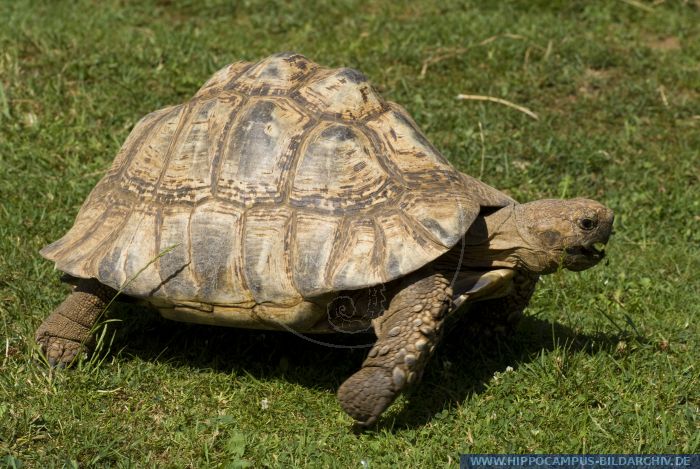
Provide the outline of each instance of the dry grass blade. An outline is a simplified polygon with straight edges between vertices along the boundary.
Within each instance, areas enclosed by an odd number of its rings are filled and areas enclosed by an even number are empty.
[[[482,181],[485,167],[485,141],[483,129],[481,121],[479,121],[478,124],[479,128],[479,132],[481,144],[481,157],[480,166],[479,179]]]
[[[435,51],[440,54],[429,57],[423,61],[419,78],[423,78],[426,76],[428,67],[434,64],[457,56],[465,53],[475,47],[484,46],[502,37],[521,40],[527,39],[523,36],[515,34],[506,33],[506,34],[491,36],[476,44],[465,47],[450,49],[439,49]]]
[[[634,7],[650,13],[654,13],[654,9],[652,7],[638,1],[634,0],[622,0],[622,2]]]
[[[427,68],[431,65],[450,58],[457,56],[466,52],[474,46],[469,46],[471,47],[457,48],[449,51],[439,55],[430,57],[424,60],[422,65],[421,70],[419,77],[424,78],[427,73]]]
[[[657,90],[659,93],[662,102],[664,106],[668,108],[669,104],[668,99],[666,95],[664,86],[662,85],[657,88]]]
[[[456,98],[460,100],[466,100],[487,101],[494,102],[510,107],[526,114],[536,120],[539,119],[538,115],[529,109],[511,102],[504,99],[490,96],[478,95],[459,94]]]

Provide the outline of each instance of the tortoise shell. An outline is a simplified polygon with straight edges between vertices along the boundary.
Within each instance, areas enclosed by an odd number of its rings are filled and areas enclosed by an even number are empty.
[[[504,194],[454,169],[427,140],[404,109],[382,99],[360,72],[350,69],[326,69],[297,54],[284,52],[256,63],[238,62],[219,70],[188,102],[150,113],[138,122],[117,155],[110,169],[89,195],[68,234],[40,251],[61,270],[74,277],[93,278],[128,295],[165,305],[187,305],[210,312],[215,305],[250,309],[263,303],[286,307],[329,293],[382,284],[419,269],[456,245],[484,206],[503,206],[515,202]]]

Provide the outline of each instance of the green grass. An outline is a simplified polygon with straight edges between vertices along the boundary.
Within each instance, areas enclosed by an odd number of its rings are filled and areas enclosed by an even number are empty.
[[[457,466],[459,452],[700,452],[700,282],[700,5],[697,1],[635,2],[574,1],[432,2],[255,2],[173,1],[35,2],[0,0],[0,459],[9,466],[223,467],[254,466],[382,467]],[[286,334],[251,332],[172,323],[143,308],[120,306],[111,314],[114,339],[106,352],[66,373],[45,369],[33,345],[33,331],[65,294],[51,265],[37,254],[41,247],[62,235],[135,122],[145,113],[187,99],[212,72],[231,61],[256,59],[280,50],[296,50],[325,65],[361,68],[385,96],[404,105],[438,148],[459,168],[482,179],[521,200],[566,196],[596,197],[616,210],[616,233],[609,247],[609,263],[580,274],[563,273],[548,277],[537,291],[528,316],[512,341],[488,348],[468,346],[458,330],[448,335],[419,386],[387,411],[378,429],[356,434],[333,396],[337,386],[361,364],[363,352],[323,348]],[[539,121],[500,104],[455,100],[458,93],[490,95],[511,101],[537,112]],[[420,77],[424,60],[447,54]]]

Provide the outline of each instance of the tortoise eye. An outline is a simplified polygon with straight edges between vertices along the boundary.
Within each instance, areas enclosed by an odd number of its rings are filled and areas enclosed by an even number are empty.
[[[589,231],[595,228],[597,224],[596,220],[587,217],[579,220],[579,227],[584,230]]]

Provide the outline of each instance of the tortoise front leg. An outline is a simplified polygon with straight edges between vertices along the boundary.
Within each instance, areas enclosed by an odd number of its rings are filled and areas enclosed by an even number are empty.
[[[451,305],[452,292],[448,281],[442,274],[422,271],[407,278],[399,291],[392,299],[389,307],[383,315],[373,321],[375,332],[378,338],[359,371],[346,380],[338,390],[338,397],[343,409],[361,425],[366,426],[373,424],[379,416],[395,399],[406,386],[419,380],[426,364],[440,337],[440,333],[444,318]]]
[[[513,277],[510,292],[506,296],[476,302],[472,305],[468,313],[459,319],[464,326],[463,335],[476,343],[482,343],[486,340],[501,339],[507,339],[512,335],[523,316],[523,312],[528,305],[539,279],[538,275],[518,271]]]
[[[43,322],[36,331],[35,338],[51,366],[64,367],[70,365],[82,350],[90,350],[94,345],[94,326],[99,317],[117,292],[93,279],[79,279],[72,292]]]

